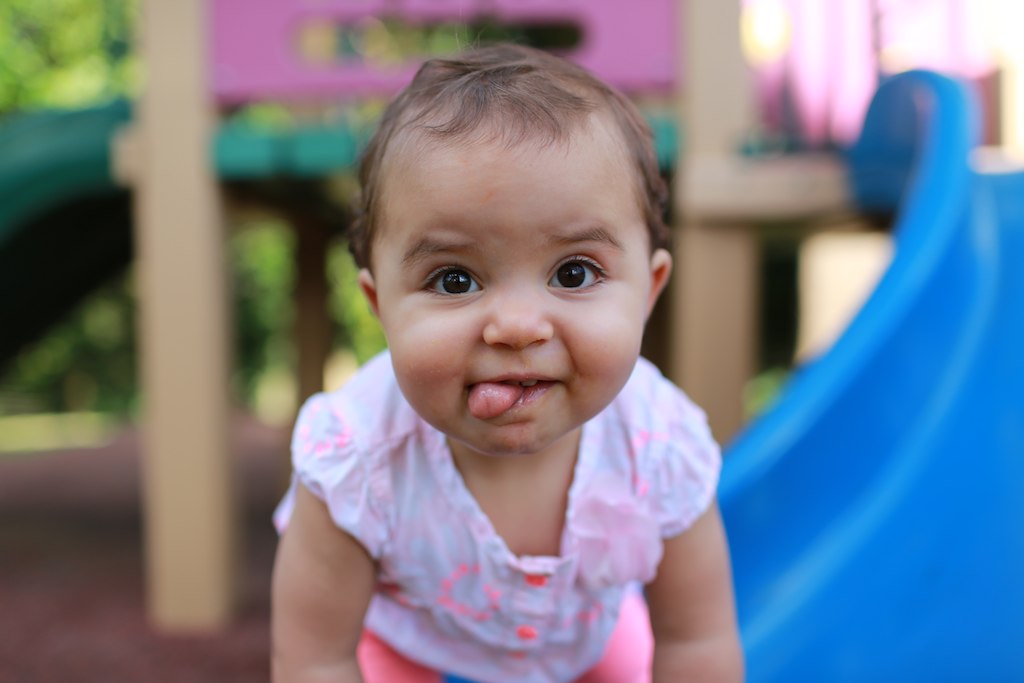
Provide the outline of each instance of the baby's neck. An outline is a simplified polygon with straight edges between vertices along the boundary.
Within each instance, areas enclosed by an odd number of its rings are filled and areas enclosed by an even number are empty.
[[[577,429],[563,436],[541,451],[533,453],[497,456],[481,453],[463,444],[449,440],[448,444],[456,466],[465,480],[469,479],[502,482],[507,486],[518,487],[520,482],[529,483],[540,477],[549,477],[567,469],[571,473],[576,462],[582,428]]]
[[[556,556],[560,554],[561,537],[565,522],[568,494],[573,480],[579,446],[580,430],[576,430],[553,444],[543,452],[516,456],[489,456],[472,451],[459,444],[451,444],[454,463],[459,470],[467,488],[511,551],[517,555]]]

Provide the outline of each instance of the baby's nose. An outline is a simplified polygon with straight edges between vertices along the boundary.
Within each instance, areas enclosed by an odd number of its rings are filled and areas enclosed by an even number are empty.
[[[533,297],[506,296],[495,302],[483,332],[484,341],[489,345],[507,347],[520,350],[534,344],[550,340],[554,334],[554,326],[542,304]]]

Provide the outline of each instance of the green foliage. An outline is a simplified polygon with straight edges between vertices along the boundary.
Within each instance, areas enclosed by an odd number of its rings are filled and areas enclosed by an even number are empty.
[[[751,419],[771,408],[781,394],[782,390],[790,376],[790,369],[786,367],[775,366],[766,369],[752,379],[745,385],[743,398],[744,412],[747,419]]]
[[[330,286],[329,310],[335,325],[335,346],[352,350],[357,360],[361,364],[383,349],[387,344],[382,330],[358,286],[357,278],[358,270],[352,257],[343,242],[334,242],[328,254],[328,275]]]
[[[39,341],[23,351],[0,378],[0,414],[36,412],[93,411],[132,416],[138,405],[135,296],[131,270],[95,292]],[[235,368],[233,380],[236,397],[242,404],[253,407],[262,381],[270,374],[291,371],[294,356],[292,291],[295,278],[294,236],[289,226],[271,217],[237,227],[229,244],[233,296]],[[384,337],[356,282],[357,270],[343,242],[333,242],[326,257],[331,288],[329,306],[336,348],[350,349],[361,363],[385,347]]]
[[[39,341],[22,352],[7,371],[0,384],[0,414],[18,412],[100,411],[126,415],[134,412],[136,401],[136,360],[134,339],[135,315],[132,277],[126,273],[98,290]]]
[[[1,0],[0,5],[0,116],[22,109],[53,107],[80,107],[130,94],[135,88],[137,65],[130,46],[137,7],[136,0]],[[134,302],[131,274],[124,274],[97,291],[37,343],[23,352],[7,369],[0,384],[0,413],[63,410],[101,410],[127,415],[135,406]]]
[[[131,51],[131,39],[138,3],[133,0],[3,0],[0,4],[0,115],[19,109],[49,106],[82,106],[133,93],[137,80],[137,61]]]
[[[269,368],[289,367],[290,363],[293,317],[291,294],[295,278],[294,257],[294,237],[288,226],[272,219],[243,227],[233,236],[231,244],[235,325],[235,390],[245,403],[250,404],[262,375]]]

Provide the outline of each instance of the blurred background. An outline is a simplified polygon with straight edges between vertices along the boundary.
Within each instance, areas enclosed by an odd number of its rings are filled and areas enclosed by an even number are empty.
[[[1021,134],[1012,115],[1016,95],[1005,75],[1015,69],[1021,51],[1011,32],[1017,7],[1013,2],[896,1],[844,3],[847,9],[828,8],[827,3],[762,0],[745,2],[740,31],[758,111],[736,152],[751,154],[782,154],[813,150],[838,151],[853,142],[879,77],[919,66],[967,77],[976,83],[986,106],[986,141],[1016,145]],[[136,417],[139,399],[136,363],[133,268],[129,262],[88,288],[24,334],[5,324],[0,392],[0,411],[6,419],[0,432],[0,447],[7,451],[44,449],[66,438],[79,444],[108,438],[112,430]],[[146,71],[135,49],[139,2],[116,0],[51,0],[45,3],[10,0],[1,9],[0,115],[5,123],[3,143],[20,150],[50,143],[44,123],[30,128],[32,117],[59,116],[59,111],[125,106],[139,95]],[[297,394],[291,333],[294,320],[291,297],[295,281],[295,240],[287,223],[269,212],[231,215],[229,254],[235,326],[232,389],[236,404],[269,424],[286,425],[294,413]],[[436,22],[382,17],[336,26],[327,21],[309,22],[297,36],[297,47],[311,63],[359,59],[377,65],[399,65],[428,56],[450,54],[466,44],[510,40],[565,51],[581,42],[581,29],[568,23],[504,25],[493,20]],[[331,354],[328,385],[384,346],[383,341],[354,286],[351,267],[343,242],[333,238],[329,246]],[[385,99],[365,97],[339,105],[263,101],[225,108],[225,120],[271,133],[303,127],[334,125],[352,130],[369,130]],[[759,371],[780,372],[791,363],[795,347],[796,309],[792,258],[778,252],[787,247],[773,244],[765,256],[766,280],[787,292],[772,293]],[[355,190],[351,169],[320,162],[330,172],[331,194],[343,207]],[[676,93],[640,96],[646,111],[665,115]],[[21,285],[8,273],[10,286],[29,307],[37,282],[26,278]],[[18,173],[9,154],[4,180]],[[128,110],[115,110],[109,118],[127,120]],[[763,400],[754,396],[748,410],[756,410]],[[345,162],[343,150],[334,164]]]
[[[845,155],[856,140],[877,84],[910,68],[932,69],[967,81],[980,103],[981,142],[1015,154],[1024,144],[1021,40],[1013,34],[1024,14],[1016,0],[746,0],[715,14],[720,34],[700,37],[686,33],[695,10],[667,1],[627,7],[625,2],[524,4],[457,2],[353,2],[196,2],[192,38],[177,49],[199,54],[205,106],[139,105],[173,67],[149,68],[156,0],[5,0],[0,6],[0,277],[6,302],[0,309],[0,680],[266,681],[269,572],[275,540],[268,516],[286,481],[288,431],[300,401],[321,387],[336,388],[360,364],[385,346],[383,337],[360,295],[342,234],[357,190],[354,163],[387,99],[424,57],[451,54],[468,45],[509,39],[575,57],[634,96],[655,130],[659,160],[674,192],[672,224],[716,223],[757,233],[748,290],[754,318],[738,329],[750,347],[720,411],[714,395],[703,401],[700,371],[715,361],[679,355],[681,293],[670,294],[660,306],[644,348],[663,368],[706,405],[723,443],[772,404],[793,368],[828,351],[892,259],[893,206],[870,212],[854,205],[845,186]],[[157,121],[198,116],[207,117],[206,158],[222,228],[226,337],[226,377],[228,470],[235,483],[228,534],[232,541],[228,606],[194,620],[159,606],[160,556],[146,545],[161,527],[146,519],[146,497],[163,495],[143,471],[144,431],[157,389],[145,387],[143,350],[142,291],[138,258],[144,216],[136,190],[145,186]],[[710,153],[693,92],[718,74],[725,97],[719,116],[736,124],[718,133],[722,146]],[[780,163],[767,171],[790,185],[758,185],[746,196],[718,176],[749,173],[733,161]],[[694,50],[720,43],[722,66],[701,66]],[[192,493],[180,479],[170,508],[188,506]],[[184,544],[184,563],[201,565],[204,551]],[[195,263],[179,262],[177,275],[187,281]],[[280,33],[290,58],[275,59]]]

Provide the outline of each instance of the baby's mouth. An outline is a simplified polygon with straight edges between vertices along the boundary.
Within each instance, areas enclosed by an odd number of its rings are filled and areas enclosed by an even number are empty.
[[[528,391],[539,385],[545,386],[550,383],[534,379],[518,381],[486,382],[476,383],[469,388],[468,407],[471,415],[481,420],[488,420],[502,415],[520,402]]]

